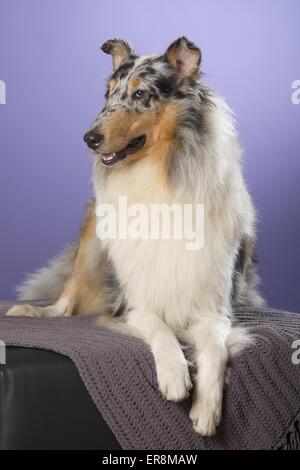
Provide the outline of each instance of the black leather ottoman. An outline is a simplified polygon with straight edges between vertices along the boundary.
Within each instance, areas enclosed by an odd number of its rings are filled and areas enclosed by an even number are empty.
[[[112,449],[120,449],[119,445],[94,404],[81,380],[77,370],[70,359],[55,353],[37,349],[14,347],[7,347],[6,365],[0,365],[0,450],[17,449]]]

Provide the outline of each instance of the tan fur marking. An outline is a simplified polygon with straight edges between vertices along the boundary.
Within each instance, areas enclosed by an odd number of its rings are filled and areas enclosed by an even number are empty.
[[[122,170],[128,166],[128,170],[132,163],[146,157],[150,159],[158,168],[158,178],[165,185],[167,181],[167,159],[170,149],[177,143],[174,139],[177,119],[180,112],[180,107],[177,103],[164,104],[160,103],[156,111],[150,111],[142,114],[133,112],[129,112],[122,108],[117,109],[109,119],[104,124],[102,130],[106,137],[103,151],[109,153],[117,152],[124,148],[130,141],[140,135],[145,134],[147,139],[145,146],[141,149],[133,154],[127,157],[122,166]],[[114,167],[111,171],[115,171]]]
[[[116,85],[116,81],[115,79],[111,79],[108,84],[109,91],[111,92],[115,86]]]
[[[139,78],[135,77],[134,77],[130,79],[128,83],[128,89],[129,93],[131,93],[139,88],[140,84],[141,83]]]
[[[92,243],[96,235],[96,218],[94,210],[90,210],[81,232],[80,240],[77,254],[71,278],[67,282],[63,291],[58,301],[66,297],[69,299],[69,303],[66,314],[67,315],[93,313],[97,312],[104,306],[103,283],[103,279],[97,277],[95,278],[89,270],[87,264],[87,251],[88,253],[90,243]]]

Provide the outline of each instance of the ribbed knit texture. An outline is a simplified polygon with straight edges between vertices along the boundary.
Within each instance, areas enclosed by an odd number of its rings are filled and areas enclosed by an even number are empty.
[[[191,404],[189,399],[179,404],[169,402],[158,392],[154,362],[150,349],[139,339],[123,336],[102,327],[95,327],[95,315],[69,318],[40,319],[3,317],[10,306],[10,302],[0,302],[0,339],[11,345],[48,349],[69,357],[74,362],[91,397],[122,447],[126,449],[167,450],[242,449],[255,449],[300,448],[299,426],[300,418],[300,365],[292,364],[292,342],[300,337],[300,315],[267,309],[255,310],[247,308],[238,310],[235,315],[239,323],[252,328],[257,337],[256,345],[234,358],[230,366],[230,381],[225,390],[222,422],[215,438],[203,438],[194,432],[188,413]]]

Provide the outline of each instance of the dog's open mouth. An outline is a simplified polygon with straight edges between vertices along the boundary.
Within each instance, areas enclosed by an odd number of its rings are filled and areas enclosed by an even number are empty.
[[[123,149],[115,153],[101,153],[102,161],[105,165],[110,166],[118,162],[119,161],[124,160],[127,156],[128,155],[133,153],[143,147],[146,141],[146,137],[147,136],[143,135],[134,139]]]

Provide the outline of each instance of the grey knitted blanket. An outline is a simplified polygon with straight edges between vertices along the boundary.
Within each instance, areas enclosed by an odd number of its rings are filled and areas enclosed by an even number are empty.
[[[153,357],[147,345],[135,338],[123,336],[103,328],[95,327],[95,316],[43,319],[3,317],[11,303],[0,302],[0,337],[6,344],[47,349],[67,356],[72,359],[91,397],[123,449],[170,450],[239,449],[257,449],[300,448],[300,367],[292,359],[293,352],[292,345],[295,340],[300,339],[300,315],[267,309],[256,310],[242,309],[236,312],[236,320],[249,327],[258,335],[257,344],[233,359],[230,365],[230,382],[225,388],[223,418],[216,437],[203,438],[194,432],[188,414],[190,399],[178,404],[166,401],[158,391]]]

